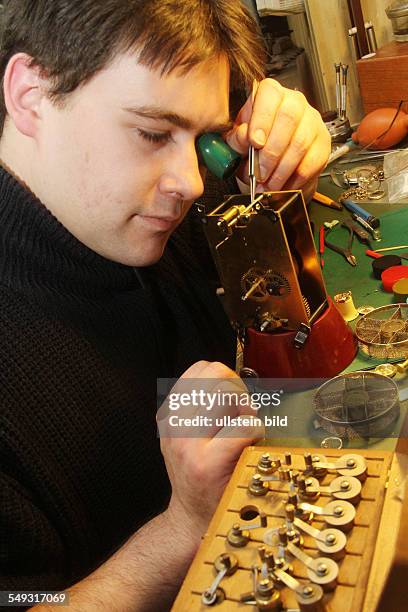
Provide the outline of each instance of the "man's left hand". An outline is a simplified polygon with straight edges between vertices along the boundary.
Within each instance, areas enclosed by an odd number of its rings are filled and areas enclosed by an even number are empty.
[[[259,150],[260,178],[257,191],[278,191],[284,189],[303,189],[305,193],[314,191],[317,177],[326,165],[331,149],[330,136],[318,111],[310,106],[302,92],[286,89],[273,79],[265,79],[259,83],[254,104],[251,95],[239,113],[233,128],[226,137],[228,144],[242,155],[247,156],[250,144]],[[248,162],[242,166],[237,177],[248,184]]]

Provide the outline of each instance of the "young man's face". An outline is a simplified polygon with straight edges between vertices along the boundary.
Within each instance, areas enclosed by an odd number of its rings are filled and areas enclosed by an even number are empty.
[[[229,67],[223,57],[198,66],[183,76],[176,72],[164,77],[138,63],[133,54],[119,56],[115,62],[70,96],[65,108],[59,108],[47,100],[43,104],[43,118],[38,136],[37,194],[60,221],[83,243],[106,258],[131,266],[145,266],[159,260],[170,235],[185,216],[192,203],[203,192],[203,170],[199,167],[195,146],[197,136],[206,131],[219,130],[229,120]]]

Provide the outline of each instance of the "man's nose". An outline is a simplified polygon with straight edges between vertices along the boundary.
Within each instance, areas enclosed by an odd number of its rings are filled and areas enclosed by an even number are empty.
[[[204,190],[204,185],[194,141],[182,147],[178,147],[167,159],[166,166],[166,170],[162,179],[161,189],[168,194],[178,194],[182,200],[193,200],[199,198],[202,194]]]

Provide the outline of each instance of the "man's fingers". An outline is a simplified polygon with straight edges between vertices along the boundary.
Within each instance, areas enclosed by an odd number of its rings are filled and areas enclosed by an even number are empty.
[[[222,461],[226,459],[234,464],[239,457],[245,447],[252,445],[265,437],[265,430],[263,426],[234,427],[226,426],[208,443],[208,452],[213,453],[213,456],[217,456],[217,461]]]
[[[281,190],[296,170],[312,146],[315,139],[315,136],[303,122],[293,135],[275,168],[272,174],[264,184],[271,190]]]
[[[265,145],[259,152],[260,174],[260,182],[266,182],[276,169],[283,156],[290,146],[292,139],[304,140],[306,130],[310,135],[310,126],[304,126],[303,117],[305,112],[306,100],[303,95],[298,92],[292,92],[292,94],[285,97],[277,111]],[[293,168],[294,170],[300,161],[299,159]]]
[[[252,113],[249,122],[249,133],[248,133],[250,144],[257,148],[263,148],[268,141],[271,131],[274,127],[275,121],[279,114],[281,106],[285,98],[282,86],[276,81],[272,79],[265,79],[259,84],[252,110]]]
[[[325,167],[327,163],[327,155],[325,149],[314,144],[300,163],[291,177],[289,185],[289,189],[299,189],[306,185],[310,181],[310,177],[319,175]]]
[[[271,79],[265,79],[259,85],[254,104],[253,103],[251,94],[237,116],[233,129],[227,134],[226,139],[227,143],[235,150],[242,155],[247,155],[250,144],[259,149],[264,146],[267,141],[278,109],[284,96],[283,89],[279,83]]]
[[[195,364],[185,372],[172,388],[157,413],[157,419],[160,437],[186,437],[195,438],[199,437],[208,438],[214,437],[224,424],[223,416],[236,417],[241,411],[250,411],[250,398],[246,385],[238,375],[224,364],[216,362],[212,363],[203,361]]]
[[[320,114],[308,104],[306,98],[301,92],[288,90],[272,79],[264,79],[260,84],[253,104],[250,96],[239,114],[234,127],[226,138],[227,142],[243,156],[247,156],[250,144],[259,150],[259,162],[258,191],[272,191],[281,190],[287,184],[294,189],[299,189],[324,167],[329,156],[331,147],[330,136],[322,121]],[[246,183],[248,167],[243,162],[237,176]]]
[[[241,155],[246,156],[248,153],[249,148],[248,139],[248,124],[244,122],[234,126],[231,131],[227,134],[225,138],[227,143],[231,147]]]

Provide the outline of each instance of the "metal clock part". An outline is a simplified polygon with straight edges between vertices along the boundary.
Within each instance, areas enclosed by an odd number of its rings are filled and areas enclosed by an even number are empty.
[[[330,470],[336,470],[341,475],[355,477],[362,481],[367,477],[367,464],[365,458],[357,454],[347,454],[338,458],[334,463],[325,461],[318,464],[321,467]]]
[[[349,531],[353,526],[356,513],[354,506],[350,502],[342,500],[335,500],[322,507],[303,502],[300,506],[304,509],[312,512],[316,515],[324,517],[325,520],[328,525],[339,528],[345,532]]]
[[[300,476],[297,481],[298,491],[299,497],[303,500],[307,500],[312,501],[317,500],[320,495],[320,491],[319,482],[316,478],[309,476]]]
[[[229,531],[227,535],[227,540],[230,545],[236,547],[244,547],[248,542],[250,538],[250,531],[253,530],[267,527],[267,517],[265,513],[257,511],[261,522],[255,524],[247,525],[243,526],[238,523],[234,523],[232,527]]]
[[[253,592],[241,595],[240,600],[241,603],[249,605],[256,606],[258,610],[281,610],[282,606],[281,597],[279,592],[275,587],[273,580],[269,578],[262,578],[259,582],[256,580]]]
[[[346,476],[356,477],[361,481],[365,481],[367,474],[367,464],[365,458],[360,455],[356,454],[347,454],[339,458],[336,462],[336,468],[339,474]]]
[[[347,532],[353,527],[356,513],[354,506],[350,502],[342,500],[335,500],[328,503],[324,508],[324,513],[323,513],[326,523],[331,526],[340,528],[343,531]]]
[[[258,474],[273,474],[277,469],[276,463],[272,459],[269,453],[265,453],[261,455],[261,456],[258,462],[257,469]]]
[[[335,561],[327,557],[318,557],[308,566],[307,573],[310,580],[321,586],[325,590],[329,591],[334,589],[337,585],[337,579],[339,571],[339,567]]]
[[[305,468],[304,473],[315,477],[319,479],[324,477],[327,473],[327,469],[321,466],[328,461],[325,456],[316,454],[307,453],[304,454]]]
[[[347,543],[347,539],[343,532],[337,529],[332,528],[320,530],[299,519],[295,518],[294,523],[295,526],[315,539],[316,545],[319,550],[334,559],[338,560],[344,557],[345,553],[345,548]]]
[[[297,602],[300,604],[300,611],[319,612],[324,612],[324,608],[320,605],[323,599],[324,594],[323,590],[319,585],[311,583],[301,583],[296,579],[285,571],[277,569],[274,573],[275,578],[280,582],[292,590],[296,595]]]
[[[360,501],[362,488],[361,481],[352,476],[339,476],[331,481],[329,488],[331,494],[334,498],[348,501],[354,505]]]
[[[340,560],[346,555],[346,549],[347,539],[344,533],[338,529],[330,528],[320,531],[319,537],[315,540],[319,551],[329,556],[335,560]]]
[[[332,590],[336,587],[339,568],[335,561],[327,557],[312,558],[299,548],[293,544],[289,543],[287,547],[288,552],[296,558],[306,566],[308,578],[313,582],[320,585],[324,590],[328,591]]]
[[[217,573],[217,576],[209,588],[204,591],[201,600],[204,606],[211,606],[225,599],[225,594],[223,590],[219,588],[219,586],[224,577],[232,575],[238,568],[238,560],[236,556],[232,554],[223,553],[217,557],[214,563],[214,568]]]
[[[252,478],[248,487],[248,493],[253,496],[262,496],[266,495],[269,490],[267,486],[264,486],[264,482],[261,475],[257,473]]]
[[[301,612],[324,612],[325,608],[323,601],[324,592],[321,586],[317,584],[302,584],[296,591],[296,598],[298,603],[300,607]]]
[[[255,594],[255,600],[258,610],[281,610],[281,597],[279,591],[275,587],[273,581],[270,579],[263,579],[258,583],[257,588]]]
[[[232,526],[232,527],[228,532],[227,536],[227,540],[230,545],[234,547],[240,548],[246,546],[250,539],[250,535],[248,530],[244,529],[237,523]]]

